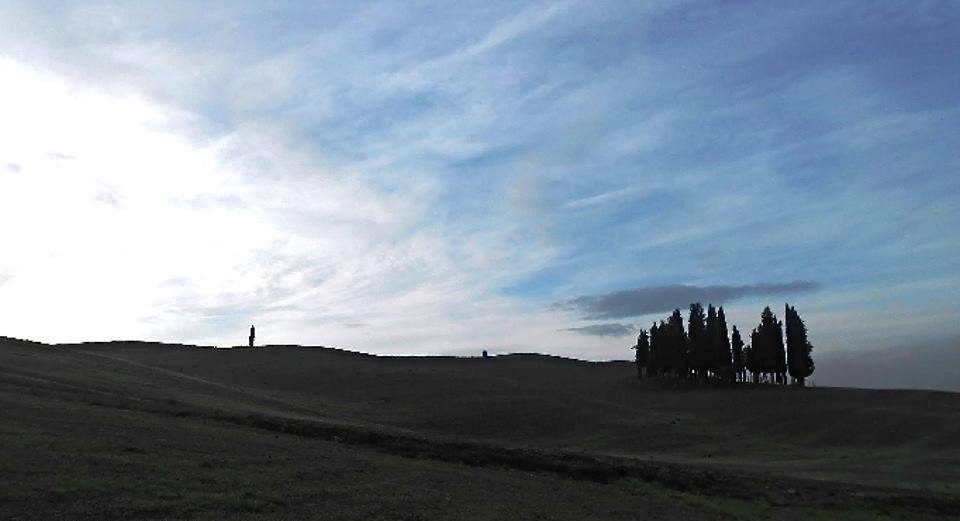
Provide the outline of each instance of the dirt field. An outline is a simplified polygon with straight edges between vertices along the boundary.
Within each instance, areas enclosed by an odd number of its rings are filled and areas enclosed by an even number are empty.
[[[51,346],[0,339],[0,519],[250,518],[385,519],[805,519],[950,518],[960,513],[960,394],[916,391],[876,391],[830,388],[715,387],[664,380],[637,381],[630,363],[587,363],[532,354],[489,358],[382,358],[323,348],[279,347],[231,350],[135,343]]]

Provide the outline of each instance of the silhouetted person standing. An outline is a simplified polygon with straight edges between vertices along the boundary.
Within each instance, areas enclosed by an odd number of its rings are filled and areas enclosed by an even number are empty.
[[[249,347],[254,347],[255,335],[255,328],[252,324],[250,328],[249,339]]]

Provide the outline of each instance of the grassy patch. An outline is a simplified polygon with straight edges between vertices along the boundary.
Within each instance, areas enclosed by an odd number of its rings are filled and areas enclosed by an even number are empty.
[[[780,519],[785,509],[761,500],[754,501],[739,499],[709,496],[670,489],[658,484],[634,480],[625,480],[625,486],[636,492],[656,496],[710,512],[721,519],[746,520]],[[821,521],[892,521],[896,519],[916,518],[905,512],[880,512],[854,505],[836,508],[802,507],[793,506],[788,509],[800,519],[807,519]]]
[[[218,494],[215,498],[220,505],[237,512],[246,512],[259,513],[271,510],[274,506],[280,506],[285,503],[280,496],[276,494],[272,494],[244,491],[225,494]]]
[[[114,488],[113,484],[102,480],[82,477],[80,478],[74,478],[64,479],[59,481],[51,487],[51,491],[58,494],[78,494],[101,493],[113,492]]]
[[[773,506],[763,501],[752,501],[708,496],[671,489],[659,484],[630,479],[624,482],[627,487],[642,494],[661,497],[716,514],[720,514],[723,518],[756,520],[763,519],[770,519],[774,510]]]

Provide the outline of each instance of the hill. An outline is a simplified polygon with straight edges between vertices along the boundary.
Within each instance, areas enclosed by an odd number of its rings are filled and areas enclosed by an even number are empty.
[[[842,382],[849,386],[869,388],[926,389],[939,389],[960,393],[960,338],[937,342],[864,351],[838,351],[822,354],[819,358],[816,381],[829,385]]]
[[[718,387],[657,379],[637,381],[630,363],[596,363],[538,355],[511,355],[488,358],[378,357],[319,347],[272,346],[254,349],[217,349],[132,342],[48,345],[2,339],[0,343],[0,405],[6,418],[0,437],[6,467],[0,493],[0,517],[40,519],[68,512],[71,518],[278,516],[301,517],[323,511],[326,518],[494,518],[711,519],[718,515],[799,519],[828,511],[835,518],[884,513],[897,517],[932,517],[957,514],[960,459],[960,394],[923,391],[885,391],[832,388]]]

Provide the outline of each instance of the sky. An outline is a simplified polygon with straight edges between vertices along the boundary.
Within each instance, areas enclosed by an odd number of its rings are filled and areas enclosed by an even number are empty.
[[[724,306],[729,322],[749,332],[766,304],[781,316],[785,301],[795,306],[807,323],[816,356],[933,343],[960,336],[960,122],[960,3],[953,1],[853,2],[568,1],[548,2],[57,2],[0,0],[0,334],[49,342],[137,339],[221,345],[245,344],[250,324],[256,324],[258,343],[324,345],[382,354],[456,354],[541,352],[593,360],[628,358],[638,330],[695,300]]]

